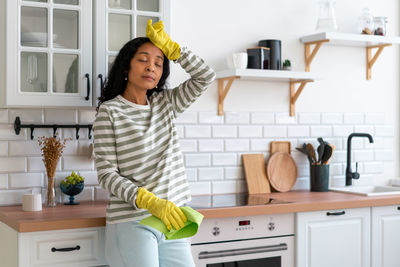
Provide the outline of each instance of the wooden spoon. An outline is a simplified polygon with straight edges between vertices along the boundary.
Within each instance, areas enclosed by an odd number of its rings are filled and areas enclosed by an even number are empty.
[[[312,144],[311,143],[307,143],[306,148],[307,153],[309,154],[313,161],[312,163],[318,162],[317,161],[315,150]]]

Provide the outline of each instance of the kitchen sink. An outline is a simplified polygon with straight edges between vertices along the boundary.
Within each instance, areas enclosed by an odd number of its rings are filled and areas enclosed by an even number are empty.
[[[333,187],[328,189],[331,191],[335,191],[345,193],[355,194],[367,196],[373,196],[394,195],[400,195],[400,187],[384,186],[348,186],[346,187]]]

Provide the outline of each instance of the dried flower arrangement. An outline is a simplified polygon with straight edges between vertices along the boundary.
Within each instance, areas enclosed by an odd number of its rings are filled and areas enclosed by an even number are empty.
[[[56,169],[59,158],[61,157],[66,144],[67,138],[62,141],[56,136],[54,137],[47,137],[43,136],[37,139],[41,150],[44,164],[46,169],[48,180],[46,203],[47,206],[56,206],[55,195],[54,181],[55,173]]]

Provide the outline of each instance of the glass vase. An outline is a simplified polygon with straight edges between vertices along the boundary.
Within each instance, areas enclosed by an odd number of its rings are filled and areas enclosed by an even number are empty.
[[[46,203],[45,203],[47,207],[54,207],[57,205],[56,198],[55,181],[54,177],[48,177],[46,200]]]

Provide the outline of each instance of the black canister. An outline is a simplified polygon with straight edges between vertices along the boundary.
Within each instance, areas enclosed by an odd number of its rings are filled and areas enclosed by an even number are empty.
[[[329,165],[325,164],[321,165],[310,165],[310,189],[311,191],[320,192],[327,192],[329,189]]]
[[[264,47],[266,47],[270,49],[270,56],[269,69],[277,70],[281,70],[281,41],[279,40],[275,40],[269,39],[271,40],[263,40],[259,41],[259,46]]]
[[[248,64],[247,68],[254,69],[269,69],[269,60],[270,56],[269,52],[269,48],[263,47],[257,47],[255,48],[249,48],[247,49],[248,59]]]

